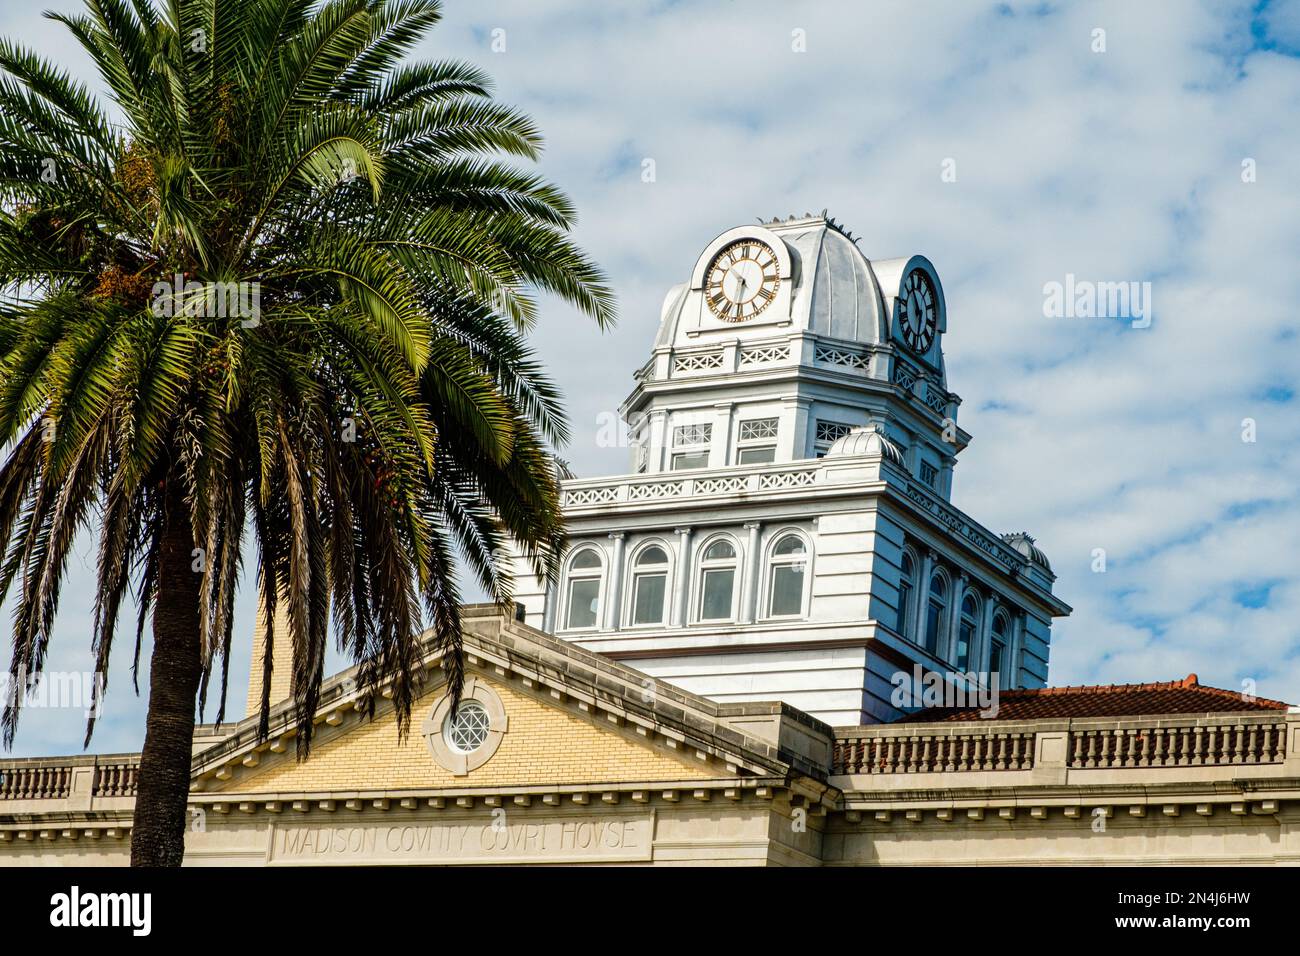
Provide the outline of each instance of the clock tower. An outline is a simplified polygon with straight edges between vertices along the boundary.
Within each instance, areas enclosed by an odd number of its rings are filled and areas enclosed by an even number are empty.
[[[519,561],[517,595],[529,623],[721,702],[782,699],[836,726],[875,722],[900,716],[900,687],[930,673],[970,691],[1045,685],[1051,620],[1070,609],[1052,594],[1053,573],[1043,553],[1026,533],[996,535],[950,504],[954,466],[971,437],[956,423],[961,399],[948,388],[942,347],[947,317],[942,283],[924,255],[868,260],[846,229],[824,214],[770,220],[726,230],[704,246],[685,281],[665,296],[650,357],[621,409],[631,437],[627,475],[564,482],[563,502],[572,543],[559,580],[548,584],[529,577],[528,561]]]

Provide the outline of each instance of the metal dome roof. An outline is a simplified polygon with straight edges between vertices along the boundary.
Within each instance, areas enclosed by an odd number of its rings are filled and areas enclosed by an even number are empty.
[[[1046,555],[1035,543],[1035,539],[1025,532],[1002,534],[1002,540],[1034,563],[1038,564],[1045,569],[1050,572],[1051,566]]]
[[[882,426],[876,422],[871,422],[866,425],[853,428],[851,431],[834,442],[826,453],[826,458],[854,456],[876,456],[884,458],[901,467],[904,465],[903,455],[898,445],[887,436]]]

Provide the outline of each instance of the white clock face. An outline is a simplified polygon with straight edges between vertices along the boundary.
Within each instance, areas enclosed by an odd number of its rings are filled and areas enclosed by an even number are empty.
[[[937,329],[937,310],[935,293],[928,276],[918,268],[909,274],[900,293],[899,302],[899,323],[904,342],[917,353],[925,353],[933,342]]]
[[[706,273],[705,293],[709,308],[719,319],[729,322],[744,322],[761,313],[775,298],[780,285],[779,265],[775,253],[766,244],[750,239],[742,239],[727,245],[715,256]]]

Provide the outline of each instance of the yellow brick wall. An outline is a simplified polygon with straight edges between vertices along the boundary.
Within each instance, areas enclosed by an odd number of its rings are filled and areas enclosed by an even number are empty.
[[[399,746],[395,721],[391,713],[372,721],[353,724],[336,739],[315,745],[310,759],[299,765],[291,752],[277,757],[264,752],[258,769],[238,769],[234,777],[220,787],[220,791],[247,793],[531,785],[702,779],[723,775],[694,758],[680,758],[624,732],[599,728],[590,720],[570,714],[509,687],[490,682],[500,697],[510,724],[497,751],[486,764],[459,778],[435,763],[418,731],[442,694],[436,690],[417,704],[412,716],[411,735]]]

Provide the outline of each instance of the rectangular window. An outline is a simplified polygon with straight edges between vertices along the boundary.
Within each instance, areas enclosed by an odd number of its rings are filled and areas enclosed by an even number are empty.
[[[587,628],[596,626],[600,583],[598,578],[582,578],[570,581],[567,624],[568,628]]]
[[[850,424],[819,419],[816,423],[815,439],[818,444],[829,445],[848,434],[854,426]]]
[[[770,463],[775,461],[776,446],[779,424],[779,419],[774,417],[743,421],[739,423],[736,457],[737,464],[749,464]]]
[[[904,583],[900,588],[899,603],[896,620],[895,629],[898,634],[907,636],[909,628],[908,621],[908,613],[911,603],[911,585]]]
[[[974,641],[973,628],[968,624],[964,623],[959,626],[956,659],[956,667],[958,671],[965,672],[969,666],[970,651]]]
[[[663,624],[666,586],[666,573],[655,573],[653,574],[639,574],[635,576],[633,606],[633,625]]]
[[[817,458],[822,458],[834,442],[848,434],[854,426],[846,423],[818,419],[815,425],[815,444],[814,451]]]
[[[708,466],[709,452],[707,446],[711,439],[712,425],[708,423],[675,426],[673,436],[673,448],[690,449],[676,452],[671,457],[670,462],[671,470],[683,470],[704,468]]]
[[[673,453],[671,461],[672,470],[702,469],[708,467],[708,451],[699,451],[697,452],[687,452]]]
[[[1002,670],[1005,653],[1005,646],[1002,641],[995,637],[991,642],[990,660],[989,664],[990,678],[991,682],[996,681],[997,685],[1001,686],[1003,682],[1000,676]]]
[[[702,598],[700,612],[700,619],[705,621],[728,620],[732,615],[732,601],[735,572],[733,568],[704,570],[702,577]]]
[[[927,615],[924,647],[926,651],[932,654],[937,654],[939,643],[940,628],[943,616],[943,606],[938,602],[932,601],[929,606]]]
[[[673,446],[680,447],[707,444],[711,441],[712,425],[709,423],[678,425],[674,430]]]
[[[801,614],[804,585],[804,564],[798,563],[774,565],[772,571],[772,584],[770,614],[774,616],[796,616]]]
[[[937,480],[938,472],[935,466],[929,462],[922,460],[920,464],[920,477],[921,481],[933,488],[937,486]]]
[[[737,464],[748,464],[771,463],[775,461],[776,447],[770,446],[739,448],[737,454]]]
[[[778,418],[773,417],[769,418],[748,420],[740,422],[738,436],[739,440],[743,442],[753,441],[776,440],[778,432]]]

